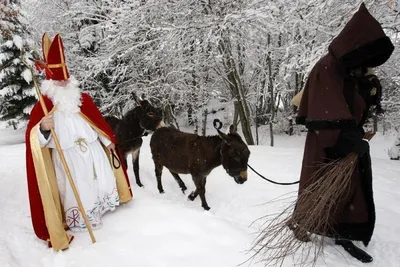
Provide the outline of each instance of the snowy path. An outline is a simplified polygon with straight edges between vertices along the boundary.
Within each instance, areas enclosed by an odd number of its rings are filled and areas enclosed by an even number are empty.
[[[148,145],[149,137],[145,137],[140,160],[141,179],[146,188],[139,188],[132,182],[135,199],[114,212],[105,214],[103,228],[94,232],[98,243],[92,245],[88,233],[77,233],[69,250],[57,253],[47,247],[35,237],[31,226],[25,172],[25,147],[23,143],[23,133],[0,130],[0,267],[60,267],[91,266],[182,267],[234,267],[248,259],[252,254],[245,254],[254,239],[259,223],[249,227],[253,221],[266,214],[279,210],[280,204],[264,206],[260,205],[280,195],[297,190],[296,186],[279,186],[268,183],[255,176],[249,169],[249,181],[243,185],[238,185],[219,167],[212,172],[208,179],[206,198],[211,208],[210,212],[205,212],[201,207],[199,198],[193,202],[187,201],[187,195],[183,195],[170,173],[164,169],[163,178],[165,194],[160,195],[157,190],[151,157]],[[372,145],[375,198],[377,209],[377,222],[374,235],[370,245],[366,250],[374,256],[374,262],[367,265],[384,267],[399,266],[400,252],[400,162],[387,160],[384,150],[390,143],[379,135]],[[272,179],[285,182],[298,180],[302,155],[303,139],[296,136],[291,139],[277,138],[277,147],[273,148],[266,146],[251,147],[250,164],[260,172]],[[338,248],[326,247],[325,262],[318,266],[366,266],[349,257]],[[181,175],[190,193],[194,186],[189,175]],[[129,175],[134,182],[133,171],[129,169]],[[284,266],[292,266],[290,257]],[[249,266],[263,266],[260,262]]]

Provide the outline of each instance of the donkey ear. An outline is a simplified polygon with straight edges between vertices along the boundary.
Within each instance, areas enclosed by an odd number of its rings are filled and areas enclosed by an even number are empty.
[[[138,106],[142,105],[140,104],[140,100],[137,96],[135,92],[132,92],[131,94],[132,98]]]
[[[224,141],[228,143],[229,142],[229,138],[227,134],[224,133],[219,130],[217,130],[218,132],[219,137]]]
[[[236,134],[237,132],[237,127],[233,124],[231,124],[229,129],[229,133],[232,134]]]

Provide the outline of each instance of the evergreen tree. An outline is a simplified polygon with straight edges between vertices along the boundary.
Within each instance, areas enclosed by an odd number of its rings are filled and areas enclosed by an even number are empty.
[[[19,0],[0,0],[0,120],[7,121],[16,129],[19,122],[26,120],[29,116],[31,106],[36,102],[35,93],[33,89],[32,77],[29,69],[25,66],[21,60],[21,50],[25,51],[24,57],[31,65],[31,52],[29,46],[29,42],[26,38],[28,35],[28,27],[19,11]]]

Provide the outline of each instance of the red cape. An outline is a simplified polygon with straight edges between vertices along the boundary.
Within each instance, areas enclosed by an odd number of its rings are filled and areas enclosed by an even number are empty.
[[[36,236],[42,240],[49,241],[49,234],[46,225],[43,207],[38,185],[31,151],[30,138],[30,133],[33,127],[39,123],[41,119],[45,116],[40,104],[40,102],[36,103],[31,112],[25,135],[26,149],[26,165],[28,188],[32,223]],[[101,130],[109,136],[107,136],[114,144],[118,144],[116,138],[110,126],[105,120],[97,107],[88,94],[82,92],[81,104],[81,112],[97,126]],[[45,96],[42,97],[49,112],[53,109],[53,104],[51,100]],[[129,178],[126,171],[126,167],[124,161],[120,160],[127,182],[130,188]],[[116,148],[119,159],[123,159],[119,150]],[[133,195],[131,189],[130,190],[131,197]]]

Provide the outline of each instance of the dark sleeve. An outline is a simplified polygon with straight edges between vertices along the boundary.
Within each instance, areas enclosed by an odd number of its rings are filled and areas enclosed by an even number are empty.
[[[362,156],[369,151],[369,144],[367,141],[363,140],[364,132],[362,128],[361,129],[357,127],[353,127],[351,128],[345,128],[341,130],[338,138],[336,143],[332,146],[325,149],[326,153],[328,157],[334,159],[343,158],[353,152],[357,154],[361,157]]]

